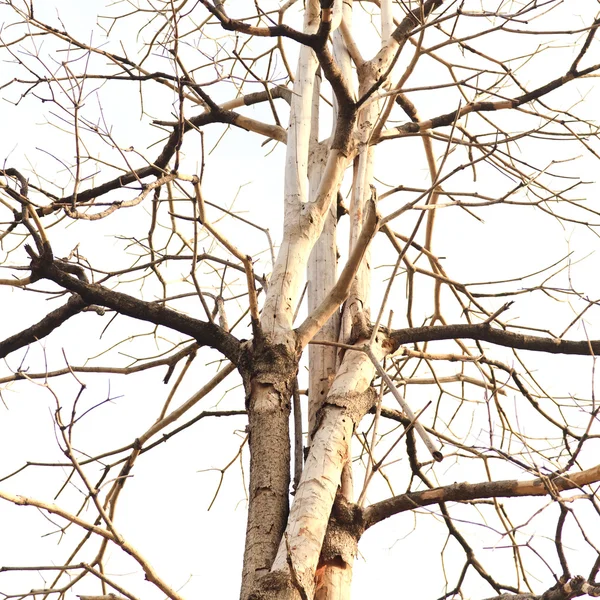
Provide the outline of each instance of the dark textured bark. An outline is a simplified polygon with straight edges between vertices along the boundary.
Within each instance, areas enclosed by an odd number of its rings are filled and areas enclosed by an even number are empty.
[[[283,345],[270,345],[265,339],[259,339],[248,345],[239,364],[243,376],[247,398],[250,457],[249,503],[241,594],[242,600],[249,598],[258,580],[269,572],[285,529],[289,510],[290,455],[289,421],[291,409],[290,400],[297,372],[298,358],[289,354]]]
[[[401,345],[420,342],[459,339],[469,339],[489,342],[499,345],[516,349],[546,352],[555,354],[596,355],[600,354],[600,340],[590,340],[574,341],[555,338],[546,338],[516,333],[493,327],[485,323],[479,324],[462,324],[401,329],[392,332],[390,336],[397,348]]]
[[[66,304],[51,312],[39,322],[18,333],[11,336],[0,342],[0,358],[6,357],[7,355],[36,341],[44,338],[70,318],[83,310],[87,304],[81,297],[76,295],[71,297]]]
[[[421,22],[422,17],[427,17],[437,8],[443,4],[444,0],[427,0],[423,4],[407,14],[393,33],[392,36],[399,44],[405,41],[414,28],[418,26]]]
[[[327,575],[327,569],[335,569],[342,571],[353,568],[353,562],[358,550],[358,542],[361,534],[362,512],[359,507],[346,501],[341,493],[338,493],[328,525],[315,578],[315,600],[333,600],[339,598],[339,593],[337,589],[331,589],[331,585],[321,585],[322,574]]]
[[[94,304],[112,309],[121,314],[157,325],[164,326],[194,338],[202,346],[209,346],[218,350],[236,365],[239,361],[240,351],[240,342],[233,336],[214,323],[206,322],[193,318],[157,303],[147,302],[117,291],[111,290],[101,285],[88,283],[68,274],[51,259],[51,252],[49,248],[43,257],[32,259],[32,275],[38,279],[47,279],[72,292],[77,293],[86,304]]]

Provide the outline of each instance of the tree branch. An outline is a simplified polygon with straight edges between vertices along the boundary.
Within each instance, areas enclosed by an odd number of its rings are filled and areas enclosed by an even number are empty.
[[[561,87],[572,80],[588,75],[600,69],[600,63],[586,68],[580,71],[570,71],[559,77],[532,91],[512,99],[501,100],[496,102],[486,101],[472,102],[452,112],[423,121],[417,123],[409,122],[398,127],[383,132],[380,139],[386,139],[403,134],[412,134],[425,132],[426,130],[453,125],[457,120],[470,113],[493,111],[508,109],[513,109],[537,99]],[[379,141],[374,139],[373,143]]]
[[[169,598],[173,600],[183,600],[181,596],[167,585],[156,573],[152,566],[145,560],[139,552],[123,539],[104,528],[87,522],[77,515],[71,514],[54,504],[49,504],[36,499],[18,495],[14,495],[0,490],[0,498],[12,503],[17,506],[34,506],[41,510],[65,519],[71,523],[75,524],[84,529],[118,545],[121,549],[132,557],[140,566],[144,571],[147,580],[155,585]]]
[[[218,350],[236,365],[240,356],[240,342],[233,336],[215,324],[198,320],[157,303],[140,300],[126,294],[114,291],[98,284],[91,284],[71,276],[59,268],[51,257],[51,251],[48,245],[45,256],[32,259],[32,274],[36,277],[50,280],[62,287],[77,294],[88,304],[95,304],[113,309],[119,313],[134,318],[170,328],[196,339],[200,346],[209,346]]]
[[[505,594],[485,599],[488,600],[566,600],[586,594],[592,597],[600,597],[600,586],[591,584],[581,576],[575,576],[566,581],[562,580],[542,594],[538,595],[528,593],[522,594]]]
[[[592,468],[569,475],[561,475],[524,481],[512,480],[505,480],[493,482],[472,483],[457,483],[447,486],[399,495],[374,504],[365,509],[363,515],[363,526],[364,530],[394,515],[419,507],[446,502],[475,500],[489,498],[531,496],[555,495],[560,492],[578,488],[600,481],[600,463]]]
[[[200,0],[200,2],[210,13],[218,19],[224,30],[238,32],[253,36],[262,37],[283,37],[291,39],[316,50],[322,48],[326,45],[329,35],[331,31],[333,0],[320,0],[320,5],[321,9],[319,26],[317,31],[313,33],[302,32],[294,29],[284,24],[262,27],[253,26],[241,20],[236,20],[228,17],[221,6],[216,6],[212,4],[207,0]]]
[[[9,354],[34,342],[44,338],[70,318],[83,310],[88,304],[78,294],[70,297],[66,304],[51,312],[47,315],[39,322],[18,333],[11,336],[0,342],[0,358],[4,358]]]
[[[485,322],[478,324],[462,324],[401,329],[392,332],[390,336],[397,349],[400,345],[420,342],[458,339],[469,339],[488,342],[502,346],[518,349],[545,352],[554,354],[593,355],[600,354],[600,340],[565,340],[557,338],[546,338],[522,334],[494,328]]]
[[[164,174],[169,162],[174,154],[182,134],[195,130],[205,125],[215,123],[222,123],[237,126],[243,129],[257,132],[277,140],[285,142],[287,137],[284,129],[277,126],[265,124],[232,111],[217,107],[217,110],[210,110],[183,121],[183,132],[178,122],[173,131],[169,136],[161,152],[152,164],[126,173],[95,187],[77,193],[77,203],[86,202],[132,183],[137,182],[151,176],[159,177]],[[71,205],[73,196],[67,196],[56,201],[48,206],[38,210],[38,214],[44,215],[52,212],[66,204]]]
[[[303,348],[318,332],[331,316],[337,307],[341,305],[348,296],[353,281],[369,244],[376,232],[379,221],[374,201],[368,201],[363,227],[354,249],[339,277],[338,280],[318,307],[306,319],[297,329],[297,342],[299,348]]]

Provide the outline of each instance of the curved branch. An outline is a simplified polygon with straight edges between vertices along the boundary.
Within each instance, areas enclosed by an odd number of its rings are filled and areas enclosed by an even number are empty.
[[[285,141],[286,137],[285,131],[280,127],[261,123],[232,111],[217,107],[217,109],[208,111],[184,121],[183,127],[178,124],[170,134],[161,152],[152,164],[127,172],[120,176],[95,187],[77,193],[77,204],[87,202],[120,188],[151,176],[160,177],[164,175],[169,162],[174,155],[182,135],[191,130],[195,130],[207,124],[218,123],[230,124],[248,130],[255,130],[264,135],[280,141]],[[70,195],[60,199],[37,211],[40,215],[50,214],[65,205],[71,205],[74,197]]]
[[[183,600],[182,596],[172,589],[158,576],[153,568],[141,554],[130,544],[121,537],[110,531],[95,524],[87,522],[77,515],[68,512],[56,505],[40,501],[36,499],[20,495],[15,495],[0,490],[0,498],[9,502],[17,506],[33,506],[52,515],[56,515],[88,531],[116,544],[136,561],[144,571],[147,580],[155,585],[169,598],[173,600]]]
[[[71,276],[59,268],[57,264],[45,257],[32,259],[32,271],[35,277],[51,280],[60,286],[79,295],[86,304],[95,304],[110,308],[121,314],[158,325],[167,327],[194,338],[202,346],[209,346],[219,351],[236,365],[240,355],[240,342],[232,335],[213,323],[205,322],[175,311],[160,304],[144,301],[123,293],[112,290],[98,284],[91,284]]]
[[[428,130],[446,126],[452,126],[457,120],[470,113],[484,112],[515,108],[538,99],[547,94],[561,87],[572,80],[586,76],[600,69],[600,62],[580,71],[570,70],[565,74],[529,92],[515,98],[497,101],[484,101],[472,102],[449,113],[416,123],[409,122],[395,128],[384,131],[378,140],[374,140],[372,143],[404,134],[422,133]]]
[[[182,134],[181,127],[177,126],[169,136],[160,154],[152,164],[129,172],[95,187],[77,193],[77,203],[86,202],[132,183],[150,176],[155,176],[159,177],[163,175],[168,164],[175,152]],[[235,118],[235,112],[218,110],[203,113],[185,121],[183,125],[183,133],[210,123],[227,123],[232,124]],[[50,213],[65,204],[72,204],[73,197],[68,195],[42,210],[44,214]]]
[[[283,24],[271,26],[259,27],[250,25],[244,21],[233,19],[226,15],[222,8],[218,8],[212,4],[207,0],[200,0],[200,2],[212,15],[216,17],[224,30],[238,32],[253,36],[262,37],[284,37],[292,39],[304,45],[311,46],[315,43],[316,35],[302,32]]]

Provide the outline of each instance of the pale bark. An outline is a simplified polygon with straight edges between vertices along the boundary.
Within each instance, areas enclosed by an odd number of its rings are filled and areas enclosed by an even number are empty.
[[[314,600],[350,600],[349,592],[351,588],[353,571],[354,555],[349,553],[347,558],[343,561],[334,559],[330,561],[325,562],[322,569],[317,570]]]
[[[332,536],[333,522],[331,518],[325,541],[320,557],[315,579],[315,600],[329,600],[349,598],[352,575],[352,568],[356,547],[356,541],[352,540],[352,551],[340,552],[339,544],[340,536]],[[319,357],[325,355],[327,362],[310,362],[309,374],[316,379],[320,377],[320,387],[313,394],[315,402],[310,404],[309,434],[313,432],[316,426],[316,417],[322,405],[322,400],[326,395],[333,378],[338,361],[336,348],[329,346],[313,345],[309,347],[309,352]],[[340,26],[332,35],[333,56],[340,70],[343,80],[355,99],[352,63],[352,56],[347,46],[352,24],[352,3],[344,0],[341,7],[341,19]],[[337,311],[330,321],[320,330],[319,339],[328,339],[339,340],[341,314]],[[344,497],[352,499],[352,471],[350,462],[346,461],[343,469],[340,491]],[[335,317],[336,323],[335,331],[326,331],[327,326]],[[338,112],[338,99],[334,96],[334,114],[337,120]],[[316,302],[312,309],[313,314],[318,305]],[[326,299],[324,294],[320,300]],[[316,369],[314,376],[312,370]]]
[[[335,285],[328,293],[317,308],[310,314],[297,330],[298,344],[300,348],[307,344],[324,324],[334,311],[347,297],[357,278],[357,274],[364,262],[371,241],[377,230],[379,220],[377,216],[374,202],[370,202],[367,207],[364,226],[354,248]]]
[[[337,257],[336,234],[337,217],[335,204],[331,203],[324,225],[323,230],[310,256],[307,272],[308,278],[308,306],[309,314],[314,311],[335,283],[337,272]],[[308,350],[309,354],[309,385],[308,392],[309,406],[308,410],[309,442],[316,425],[316,415],[324,402],[335,374],[336,360],[336,350],[333,346],[317,345],[311,345]],[[320,330],[318,334],[319,339],[333,341],[337,340],[339,329],[339,313],[335,312]],[[321,176],[323,169],[316,166],[311,176],[311,189],[315,191]]]
[[[316,135],[312,126],[313,92],[317,63],[315,55],[310,48],[302,47],[292,100],[286,159],[284,193],[284,226],[283,239],[274,267],[260,322],[263,349],[283,359],[283,373],[264,365],[264,373],[249,367],[246,388],[249,398],[250,445],[251,451],[250,500],[242,592],[242,598],[246,598],[268,566],[279,542],[285,545],[281,525],[287,511],[287,487],[289,483],[289,445],[288,436],[289,398],[297,368],[299,344],[292,326],[302,287],[302,280],[310,253],[321,232],[325,218],[338,191],[347,165],[348,141],[330,151],[313,198],[307,199],[307,182],[310,138]],[[313,1],[306,7],[305,32],[313,32],[319,23],[319,5]],[[267,482],[270,495],[263,493],[261,480],[271,475],[274,479]],[[338,119],[338,128],[346,124]],[[256,378],[266,375],[265,381]]]
[[[350,218],[349,265],[359,254],[360,258],[353,266],[348,298],[339,298],[340,303],[345,299],[341,320],[339,340],[348,343],[352,338],[354,326],[356,332],[365,335],[370,313],[370,237],[364,236],[372,225],[371,221],[376,212],[372,188],[374,148],[370,144],[372,130],[377,120],[379,108],[379,102],[370,102],[359,111],[356,127],[356,136],[358,143],[358,155],[354,160],[354,168],[350,208]],[[318,598],[324,600],[340,598],[349,598],[352,578],[352,570],[355,548],[351,553],[347,551],[341,541],[346,541],[348,536],[334,536],[329,529],[329,545],[335,546],[328,555],[322,555],[318,580]],[[362,62],[358,64],[359,87],[358,92],[360,97],[367,92],[374,83],[373,72],[369,65]],[[342,486],[341,495],[346,502],[353,501],[352,485]],[[340,52],[344,60],[345,67],[349,70],[350,54],[346,49],[346,53]],[[348,472],[352,471],[347,456],[341,465]],[[350,78],[348,71],[345,77]]]
[[[347,593],[351,586],[352,576],[352,564],[339,566],[331,565],[327,565],[322,574],[318,573],[314,600],[349,600],[349,596]]]
[[[375,100],[363,106],[358,115],[356,130],[358,142],[358,155],[354,161],[353,182],[350,209],[350,232],[349,251],[352,252],[359,238],[363,226],[366,202],[374,195],[371,188],[373,176],[374,147],[370,145],[371,136],[379,114],[379,102]],[[352,327],[357,325],[363,329],[369,319],[370,313],[370,253],[368,249],[360,266],[342,314],[342,319],[340,340],[346,342],[351,339]],[[359,83],[359,96],[363,97],[373,86],[382,70],[371,61],[363,63],[358,69]]]
[[[376,371],[367,354],[348,350],[344,358],[320,415],[319,426],[313,438],[311,447],[289,516],[287,527],[272,568],[272,577],[277,580],[294,579],[310,599],[314,595],[315,575],[332,508],[341,479],[342,470],[350,451],[350,443],[354,427],[372,406],[375,394],[369,387]],[[372,350],[381,360],[391,349],[386,342],[377,341]]]
[[[332,35],[333,56],[339,68],[343,78],[347,86],[352,92],[353,97],[355,96],[354,91],[352,62],[352,58],[342,31],[350,32],[352,24],[352,3],[346,0],[342,2],[340,27],[335,29]],[[334,96],[334,116],[337,117],[337,101]]]
[[[336,236],[337,222],[336,205],[332,202],[327,213],[322,231],[311,253],[307,269],[307,295],[308,313],[312,313],[335,283],[337,272],[337,253]],[[308,348],[309,360],[308,408],[308,444],[310,445],[311,432],[314,431],[316,414],[324,402],[335,373],[335,347],[321,345],[313,345]],[[323,175],[327,154],[327,150],[324,144],[319,144],[319,122],[320,86],[314,85],[311,136],[311,146],[309,162],[309,200],[314,201]],[[339,315],[335,312],[320,331],[319,335],[321,339],[332,341],[337,340],[339,325]]]
[[[269,290],[265,303],[261,323],[264,332],[275,343],[284,343],[290,351],[294,350],[294,340],[291,332],[295,311],[299,298],[307,260],[321,225],[316,222],[317,228],[309,225],[314,222],[306,212],[309,146],[315,75],[318,63],[314,52],[309,46],[301,46],[292,96],[286,153],[284,187],[284,225],[283,240],[271,276]],[[306,6],[304,33],[314,33],[319,25],[319,3],[312,0]]]
[[[289,460],[289,446],[280,454],[288,426],[289,398],[297,359],[296,355],[327,321],[350,291],[351,297],[345,309],[351,326],[358,319],[363,340],[368,317],[370,278],[368,247],[377,225],[373,206],[373,222],[363,230],[366,203],[374,195],[371,188],[373,152],[369,141],[380,110],[377,102],[366,102],[358,116],[358,149],[353,148],[357,114],[349,96],[351,84],[350,52],[344,53],[343,37],[337,36],[336,46],[344,68],[332,67],[327,50],[316,50],[324,70],[336,93],[336,119],[330,147],[324,162],[319,152],[315,94],[316,56],[312,49],[302,46],[292,96],[285,169],[283,239],[273,271],[261,319],[261,329],[265,348],[284,356],[286,365],[278,377],[274,369],[265,371],[268,376],[263,383],[252,373],[248,383],[251,460],[251,493],[242,598],[313,598],[316,572],[332,509],[341,480],[342,471],[350,454],[350,442],[354,428],[374,402],[370,386],[375,370],[372,361],[363,352],[347,352],[323,406],[311,407],[311,447],[283,535],[280,530],[282,512],[288,508],[284,500],[284,454]],[[357,151],[351,213],[350,259],[340,279],[325,292],[334,277],[331,272],[331,237],[323,237],[323,244],[328,244],[328,274],[314,277],[321,299],[311,293],[311,309],[308,317],[295,334],[292,329],[309,255],[321,233],[346,169]],[[372,62],[360,64],[359,94],[368,93],[394,58],[388,47],[398,48],[397,39],[388,38],[386,60],[380,60],[382,52]],[[350,557],[342,566],[347,572],[325,574],[322,583],[331,578],[332,587],[321,586],[321,597],[333,597],[337,581],[347,593],[351,578],[351,561]],[[314,33],[319,25],[319,6],[312,0],[306,7],[304,33]],[[261,489],[256,483],[266,473],[278,474],[276,487],[270,498],[253,493]],[[268,576],[261,578],[272,555],[273,543],[278,534],[281,542]],[[381,359],[392,347],[378,340],[373,351]],[[326,380],[332,362],[330,357],[317,377]],[[334,8],[335,24],[340,21],[338,3]],[[265,434],[260,427],[282,430]],[[261,529],[265,522],[274,527],[268,532]],[[407,23],[413,28],[417,20],[409,17]],[[308,198],[309,161],[311,190]],[[351,337],[348,331],[342,334],[344,341]]]
[[[292,328],[295,309],[299,299],[304,269],[316,234],[316,228],[310,228],[306,236],[306,220],[300,218],[302,205],[305,199],[309,139],[311,120],[312,88],[317,62],[311,49],[304,47],[301,54],[291,107],[284,186],[284,236],[273,270],[260,324],[262,340],[254,340],[252,354],[248,359],[247,387],[251,459],[250,466],[250,491],[241,598],[248,598],[258,579],[269,571],[284,529],[287,516],[290,477],[289,472],[289,431],[290,397],[297,370],[296,343]],[[257,369],[255,362],[265,352],[262,367]],[[277,357],[281,359],[281,364],[275,365]],[[314,26],[307,22],[307,29]]]
[[[598,416],[595,404],[573,394],[572,404],[546,395],[532,370],[521,381],[517,367],[498,362],[483,343],[474,357],[461,338],[509,348],[584,355],[590,363],[600,352],[600,340],[563,338],[595,304],[577,290],[537,286],[513,292],[515,280],[462,283],[448,278],[431,248],[436,208],[459,206],[477,216],[484,204],[515,204],[551,212],[554,205],[567,223],[582,205],[572,193],[582,180],[547,186],[544,179],[562,179],[562,156],[531,174],[528,162],[511,159],[518,138],[567,139],[593,151],[598,137],[589,122],[541,103],[542,97],[600,69],[588,53],[600,24],[600,18],[551,35],[586,37],[573,45],[574,59],[565,74],[530,91],[515,71],[485,51],[488,32],[547,35],[542,28],[525,29],[526,18],[536,19],[560,0],[494,13],[440,0],[407,3],[376,0],[381,20],[370,24],[382,37],[375,56],[365,62],[352,36],[352,0],[305,0],[302,32],[287,9],[298,0],[287,0],[274,12],[264,5],[230,19],[224,0],[202,0],[188,11],[173,10],[153,40],[147,32],[148,50],[125,58],[78,42],[66,32],[41,24],[30,11],[13,7],[21,17],[10,29],[35,45],[33,36],[55,37],[65,58],[58,70],[37,75],[36,68],[2,87],[23,86],[22,100],[43,87],[52,94],[45,98],[63,109],[62,127],[74,125],[75,162],[67,196],[45,184],[53,179],[36,172],[35,197],[28,198],[26,177],[7,167],[0,202],[9,211],[0,240],[15,230],[15,243],[5,252],[7,260],[27,250],[32,262],[15,265],[32,276],[0,280],[0,285],[24,288],[45,280],[73,298],[40,321],[0,343],[0,357],[41,340],[78,313],[100,306],[191,338],[185,349],[127,367],[72,367],[34,374],[24,362],[4,380],[33,379],[48,381],[61,373],[128,373],[168,364],[166,382],[182,358],[186,358],[157,421],[131,444],[132,453],[101,504],[103,483],[117,462],[110,464],[94,487],[76,460],[67,431],[78,423],[74,403],[71,423],[63,425],[57,409],[56,421],[70,460],[98,517],[86,521],[54,505],[0,492],[12,504],[36,506],[99,539],[102,547],[92,565],[79,563],[85,539],[59,569],[57,580],[71,578],[61,593],[68,593],[87,569],[104,583],[105,547],[116,545],[138,562],[147,579],[171,599],[181,598],[112,526],[116,500],[143,445],[188,412],[236,367],[245,386],[250,456],[249,501],[241,600],[348,600],[359,539],[365,529],[397,514],[440,503],[447,530],[468,555],[458,585],[448,596],[469,595],[462,582],[468,568],[491,580],[466,542],[460,543],[460,521],[443,504],[458,501],[461,514],[474,501],[490,500],[482,510],[494,507],[515,555],[518,583],[527,583],[527,564],[521,564],[520,549],[535,550],[533,544],[521,545],[499,498],[537,496],[560,508],[565,520],[578,500],[595,501],[600,466],[570,474],[588,458]],[[183,147],[184,135],[218,122],[223,129],[233,126],[287,144],[283,195],[284,222],[269,285],[252,271],[260,250],[252,238],[231,242],[238,229],[218,229],[206,220],[200,188],[205,165],[192,177],[179,172],[194,153]],[[147,81],[179,95],[179,105],[155,106],[166,115],[175,109],[175,120],[152,122],[171,129],[157,157],[136,157],[145,165],[134,169],[114,141],[116,160],[84,155],[88,135],[98,134],[101,142],[111,141],[108,132],[90,126],[76,97],[94,78],[118,86]],[[417,200],[386,206],[385,231],[394,246],[396,265],[374,326],[370,319],[370,245],[378,226],[373,147],[380,141],[405,135],[422,136],[431,177],[431,189],[419,190],[400,173],[387,194],[422,194]],[[72,219],[98,220],[147,200],[155,191],[148,240],[150,262],[108,272],[73,251],[66,260],[55,259],[62,242],[54,229],[63,211]],[[492,306],[502,295],[529,291],[572,295],[577,315],[557,337],[548,330],[497,319],[505,309]],[[467,454],[486,467],[501,458],[536,479],[451,484],[434,489],[428,479],[445,479],[435,464],[420,464],[412,431],[420,435],[436,460],[442,459],[437,439],[462,463]],[[309,346],[309,454],[290,509],[290,397],[294,389],[298,406],[298,366],[309,341],[325,342]],[[364,489],[355,504],[352,481],[352,436],[376,398],[372,382],[378,371],[382,381],[402,406],[402,412],[379,406],[362,455],[368,454]],[[172,412],[167,412],[191,365],[195,349],[211,346],[232,361],[214,379]],[[581,592],[599,596],[600,589],[570,575],[562,548],[562,519],[554,539],[563,576],[542,597],[493,583],[498,600],[565,600]],[[388,477],[388,455],[406,440],[408,492],[363,508],[372,475]],[[167,261],[188,260],[196,294],[205,308],[206,323],[170,305],[181,296],[167,294]],[[348,167],[352,166],[349,257],[340,275],[337,271],[337,196]],[[460,175],[455,194],[444,183],[453,175],[480,162],[484,175],[497,168],[517,186],[506,192],[480,193]],[[439,403],[431,423],[412,413],[397,387],[426,383],[435,385]],[[539,438],[517,429],[520,407],[505,410],[499,396],[516,390],[545,420]],[[232,258],[209,257],[223,267],[200,285],[193,276],[201,259],[196,220],[205,226],[203,234]],[[388,294],[404,260],[408,293],[405,330],[398,316],[385,327]],[[152,301],[142,301],[111,288],[139,276],[143,283],[150,268],[165,292]],[[242,296],[223,293],[230,286],[229,268],[245,271],[247,294],[236,312],[250,311],[229,327],[225,309]],[[433,354],[420,347],[405,351],[401,361],[385,365],[383,359],[403,344],[435,343],[453,339],[463,354]],[[411,210],[427,225],[422,243],[391,229],[391,220]],[[20,68],[45,60],[15,38],[0,45]],[[169,186],[170,241],[158,247],[160,187]],[[431,278],[435,287],[435,311],[428,327],[412,327],[425,313],[421,281]],[[439,95],[433,114],[421,119],[402,93]],[[447,326],[440,308],[440,286],[455,294],[461,323]],[[454,437],[441,429],[458,430],[483,396],[488,412],[483,431],[477,424]],[[172,71],[153,73],[135,64],[135,55],[147,62],[155,51],[171,53]],[[520,109],[519,119],[540,119],[531,130],[495,125],[508,109]],[[203,47],[216,22],[233,34],[210,55]],[[233,111],[259,102],[272,107],[272,124]],[[433,139],[447,139],[446,157],[454,150],[452,172],[433,155]],[[333,101],[332,135],[319,143],[319,127],[326,120],[318,109]],[[86,54],[109,60],[110,69],[74,70]],[[84,187],[94,163],[113,172],[111,180]],[[173,212],[192,182],[197,190],[192,210]],[[476,398],[442,384],[456,381],[482,386]],[[379,431],[380,417],[396,420],[404,428],[389,445],[394,430]],[[289,102],[289,128],[282,127],[273,99]],[[296,315],[303,312],[304,275],[308,276],[308,315],[296,329]],[[179,218],[195,225],[193,246],[178,229]],[[294,78],[286,60],[287,44],[300,54]],[[458,373],[435,368],[438,360],[463,362]],[[252,326],[252,341],[238,341],[236,324]],[[590,419],[586,429],[567,417],[588,409]],[[407,64],[393,91],[389,83],[396,63]],[[173,253],[172,239],[179,238],[194,254]],[[181,47],[197,39],[201,62]],[[296,456],[302,457],[302,422],[298,414]],[[114,453],[110,451],[85,460],[86,469]],[[399,55],[408,40],[416,47],[413,58]],[[410,116],[410,123],[396,123],[397,105]],[[459,93],[466,102],[443,107],[452,94]],[[244,95],[218,104],[230,88]],[[526,456],[541,458],[539,477]],[[114,600],[114,594],[103,593],[83,600]],[[169,11],[154,11],[149,27],[165,16]],[[221,286],[212,310],[205,299]],[[558,262],[548,270],[550,279],[560,274]],[[118,199],[141,186],[136,199]],[[600,567],[597,558],[588,578],[592,582]],[[481,443],[481,431],[489,432],[490,446]],[[488,22],[489,29],[472,29],[475,22]],[[414,86],[405,85],[414,72],[420,76]],[[193,424],[191,418],[163,439]],[[573,514],[586,541],[585,523]],[[449,203],[437,204],[437,194],[449,196]],[[429,271],[412,262],[429,259]],[[331,84],[321,95],[321,75]],[[453,163],[463,150],[469,161]],[[204,76],[213,64],[215,82]],[[592,221],[573,221],[593,230]],[[544,279],[542,269],[528,276]],[[289,77],[281,78],[280,59]],[[147,242],[126,236],[141,247]]]
[[[382,45],[386,45],[388,44],[394,29],[394,24],[392,8],[392,0],[381,0],[381,33]]]
[[[434,443],[411,409],[398,389],[383,367],[379,363],[377,359],[368,347],[366,351],[373,362],[379,374],[392,394],[397,400],[405,414],[435,460],[441,463],[443,456],[438,446]]]

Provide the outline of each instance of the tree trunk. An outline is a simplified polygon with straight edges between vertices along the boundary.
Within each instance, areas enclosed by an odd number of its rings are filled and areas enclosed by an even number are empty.
[[[246,599],[256,580],[269,571],[275,557],[275,553],[287,522],[290,478],[290,453],[289,432],[290,398],[297,371],[297,359],[282,345],[259,344],[255,338],[253,346],[248,348],[244,363],[246,371],[244,375],[247,398],[250,463],[249,506],[245,547],[241,597]]]
[[[375,373],[375,366],[364,352],[347,350],[318,419],[319,423],[312,442],[301,480],[295,495],[285,531],[270,573],[258,581],[256,590],[250,596],[251,600],[301,600],[314,597],[317,570],[334,503],[340,486],[343,468],[349,455],[351,438],[356,425],[374,404],[376,395],[370,385]],[[391,345],[381,336],[377,336],[372,350],[379,361],[391,350]],[[360,349],[367,340],[362,339],[357,345]]]

